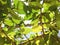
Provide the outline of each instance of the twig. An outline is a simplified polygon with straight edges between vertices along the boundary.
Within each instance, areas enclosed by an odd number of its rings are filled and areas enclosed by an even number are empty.
[[[42,26],[42,31],[44,36],[44,29],[42,19],[42,15],[43,17],[42,13],[42,9],[39,10],[41,10],[40,19],[39,17],[40,21],[40,25]]]
[[[7,34],[3,31],[1,25],[0,26],[0,31],[5,34],[5,35],[9,42],[10,40],[12,44],[12,45],[16,45],[15,41],[11,40]]]
[[[40,21],[40,25],[42,26],[43,37],[44,35],[44,30],[42,18],[43,17],[42,8],[40,8],[40,19],[39,17]],[[44,2],[44,0],[43,1],[42,6]]]
[[[39,39],[43,37],[43,35],[39,35],[41,36],[36,37],[31,40],[25,42],[21,44],[18,45],[24,45],[28,43],[30,41],[31,43],[31,41]]]

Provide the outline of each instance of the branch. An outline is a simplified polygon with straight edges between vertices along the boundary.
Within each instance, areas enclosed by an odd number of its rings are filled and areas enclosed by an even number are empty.
[[[39,39],[43,37],[43,35],[39,35],[41,36],[38,36],[34,38],[31,40],[27,41],[23,43],[18,44],[20,45],[24,45],[34,40],[35,40]]]
[[[40,21],[40,25],[42,26],[42,31],[44,36],[44,30],[42,18],[43,17],[42,8],[40,8],[40,19],[39,17]],[[43,0],[42,7],[44,3],[44,0]]]
[[[12,45],[16,45],[16,42],[10,39],[8,35],[2,30],[1,32],[5,34],[5,35],[9,42],[10,41],[11,41]]]
[[[10,39],[8,35],[3,31],[5,30],[2,30],[1,24],[0,26],[0,31],[5,34],[5,35],[9,42],[10,40],[12,44],[12,45],[16,45],[16,42]]]
[[[52,36],[51,38],[55,39],[56,41],[60,43],[60,40],[58,39],[59,38],[53,35]]]
[[[44,30],[42,18],[43,17],[42,13],[42,9],[40,9],[41,13],[40,11],[41,15],[40,13],[40,19],[39,17],[40,21],[40,25],[42,26],[42,31],[44,36]]]

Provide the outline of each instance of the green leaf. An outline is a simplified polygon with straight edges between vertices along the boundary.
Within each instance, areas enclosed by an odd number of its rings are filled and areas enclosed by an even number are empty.
[[[49,13],[44,13],[43,20],[46,22],[52,21],[51,20]]]
[[[44,3],[43,6],[44,9],[43,12],[48,12],[49,10],[50,4],[48,3]]]
[[[17,16],[19,15],[15,13],[15,11],[9,8],[8,7],[8,11],[12,17],[13,18],[17,19],[21,19],[21,17]]]
[[[16,33],[15,32],[12,32],[8,33],[8,35],[10,38],[14,38],[14,37]]]
[[[19,24],[21,20],[12,18],[12,19],[14,23]]]
[[[54,12],[50,12],[50,13],[49,15],[52,20],[54,17]]]
[[[25,16],[24,19],[27,20],[31,19],[32,17],[32,15],[27,15],[29,16]]]
[[[12,20],[11,20],[7,18],[7,19],[4,20],[4,23],[9,26],[13,26],[13,24]]]
[[[3,28],[4,31],[8,31],[8,28],[6,27]]]
[[[32,31],[31,30],[30,28],[24,28],[24,30],[23,34],[27,34]]]
[[[18,1],[20,0],[14,0],[15,9],[16,7],[17,9]]]
[[[23,6],[24,8],[24,3],[19,1],[17,7],[17,12],[21,14],[25,14],[24,10]]]

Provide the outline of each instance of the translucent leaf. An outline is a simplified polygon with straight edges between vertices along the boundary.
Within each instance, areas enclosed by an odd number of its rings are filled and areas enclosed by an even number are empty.
[[[39,23],[38,19],[36,19],[32,21],[31,24],[37,24],[38,26],[38,21]]]
[[[40,26],[34,26],[32,29],[33,32],[37,33],[41,31],[42,29],[42,27]]]
[[[32,15],[27,15],[29,16],[25,16],[24,19],[27,20],[31,19],[32,17]]]
[[[32,13],[37,12],[41,11],[40,10],[36,10],[32,9]]]
[[[54,16],[54,12],[50,12],[49,17],[50,15],[50,17],[52,20]]]
[[[17,9],[18,1],[20,0],[14,0],[15,9],[16,7]]]
[[[15,32],[12,32],[8,33],[9,38],[12,39],[13,39],[15,34],[17,34]]]
[[[36,45],[39,45],[40,40],[36,40]]]
[[[44,16],[46,17],[43,16],[42,22],[49,22],[51,20],[49,16],[49,15]]]
[[[24,28],[24,30],[23,34],[27,34],[32,31],[31,30],[30,28]]]
[[[45,12],[49,11],[50,4],[46,3],[44,3],[43,6],[44,10],[42,11]],[[47,5],[48,5],[48,6],[47,7]]]
[[[13,24],[12,20],[8,19],[6,19],[5,18],[4,23],[9,26],[13,26]]]
[[[19,24],[21,20],[12,18],[12,19],[14,23]]]
[[[24,3],[22,2],[18,2],[17,11],[17,12],[21,14],[25,14],[23,6],[24,6]]]
[[[6,27],[3,28],[4,31],[8,31],[8,28]]]

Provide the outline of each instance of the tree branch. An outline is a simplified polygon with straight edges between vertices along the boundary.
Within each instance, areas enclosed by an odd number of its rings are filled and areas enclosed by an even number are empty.
[[[31,40],[27,41],[23,43],[18,44],[20,45],[24,45],[34,40],[35,40],[39,39],[43,37],[43,35],[39,35],[41,36],[38,36],[34,38]]]
[[[5,34],[5,35],[8,40],[9,41],[13,44],[11,45],[16,45],[16,42],[10,39],[8,35],[3,31],[1,25],[0,26],[0,31]]]

